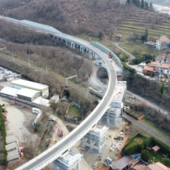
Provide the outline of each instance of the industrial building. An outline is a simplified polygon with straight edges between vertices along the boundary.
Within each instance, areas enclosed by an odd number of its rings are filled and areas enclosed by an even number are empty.
[[[0,96],[9,97],[17,97],[17,93],[19,92],[19,89],[17,89],[10,87],[4,87],[0,92]]]
[[[17,79],[19,80],[15,80],[11,81],[11,87],[19,89],[26,88],[38,91],[40,91],[42,96],[45,98],[47,98],[49,95],[49,86],[46,86],[48,85],[33,82],[21,79]]]
[[[41,93],[42,92],[29,89],[23,88],[20,90],[19,91],[17,94],[18,98],[29,101],[33,101],[33,100],[41,95]]]

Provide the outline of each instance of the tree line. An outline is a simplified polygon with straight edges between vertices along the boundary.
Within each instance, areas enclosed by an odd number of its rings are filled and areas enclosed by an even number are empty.
[[[129,4],[133,4],[139,8],[140,8],[148,10],[151,9],[149,10],[153,9],[152,1],[150,4],[147,2],[143,0],[139,1],[141,0],[127,0],[128,5]]]

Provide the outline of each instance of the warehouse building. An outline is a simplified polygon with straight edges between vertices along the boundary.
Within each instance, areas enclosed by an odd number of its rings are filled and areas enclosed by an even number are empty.
[[[17,94],[18,98],[29,101],[33,101],[33,100],[41,95],[41,92],[39,91],[37,91],[25,88],[23,88],[20,90],[19,91]]]
[[[29,81],[21,79],[17,79],[19,80],[15,80],[11,81],[11,87],[19,89],[26,88],[34,90],[41,92],[41,95],[45,98],[47,98],[49,95],[49,86],[42,84]]]
[[[19,92],[19,89],[17,89],[9,87],[4,87],[0,92],[0,96],[9,97],[17,97],[17,93]]]

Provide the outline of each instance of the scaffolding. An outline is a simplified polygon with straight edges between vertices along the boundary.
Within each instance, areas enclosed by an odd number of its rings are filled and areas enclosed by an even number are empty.
[[[62,157],[60,157],[53,162],[53,166],[54,170],[80,170],[80,161],[82,157],[82,155],[78,153],[71,151],[70,150],[67,154]]]
[[[106,112],[101,119],[100,122],[107,125],[107,126],[111,126],[117,128],[122,121],[123,104],[122,102],[126,89],[126,82],[124,81],[118,81],[115,90],[115,94],[113,98],[110,106]]]
[[[99,125],[93,130],[92,130],[82,138],[82,148],[85,149],[85,147],[88,147],[90,152],[94,152],[101,153],[102,148],[103,148],[106,143],[106,134],[108,131],[108,127]]]

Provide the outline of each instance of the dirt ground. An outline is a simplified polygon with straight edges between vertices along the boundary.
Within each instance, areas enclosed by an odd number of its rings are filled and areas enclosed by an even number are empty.
[[[105,168],[105,167],[102,163],[106,157],[111,156],[115,159],[115,161],[119,158],[118,155],[119,150],[116,149],[113,151],[110,150],[112,144],[114,144],[115,148],[116,147],[122,148],[120,147],[123,146],[125,140],[126,135],[122,135],[123,138],[124,136],[124,140],[122,141],[117,142],[113,139],[116,137],[117,137],[121,130],[125,130],[126,123],[124,122],[122,122],[119,127],[118,129],[110,128],[107,134],[106,139],[106,144],[103,149],[101,154],[97,154],[88,152],[88,149],[87,149],[84,151],[81,150],[81,142],[79,141],[76,145],[71,148],[73,151],[80,152],[82,154],[85,161],[83,162],[81,161],[80,167],[81,165],[81,170],[90,170],[95,169],[100,167]],[[96,168],[94,168],[93,164],[96,162],[98,162],[98,164]],[[103,160],[101,161],[99,159],[99,155],[101,155],[103,156]]]
[[[7,136],[11,135],[15,135],[17,138],[20,145],[22,145],[25,141],[27,136],[31,134],[32,128],[32,123],[36,116],[36,115],[31,112],[31,110],[24,108],[20,106],[12,106],[7,102],[0,98],[0,104],[5,104],[6,109],[7,111],[6,115],[7,117],[6,128]],[[36,135],[32,135],[32,138],[35,139],[36,137]]]

